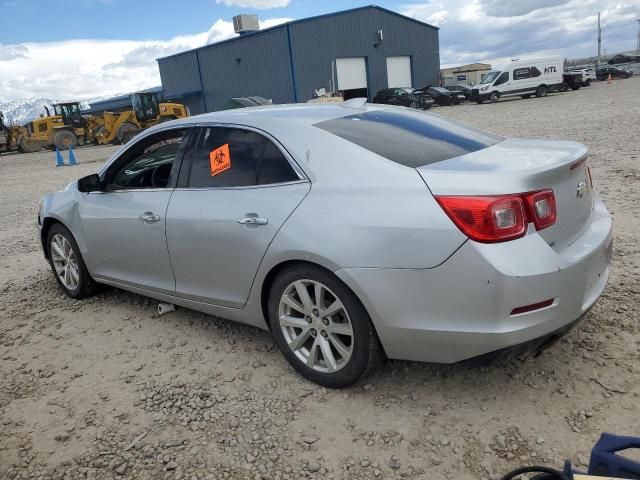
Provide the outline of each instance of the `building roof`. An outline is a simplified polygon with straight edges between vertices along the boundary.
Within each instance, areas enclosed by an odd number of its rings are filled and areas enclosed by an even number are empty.
[[[471,71],[489,69],[491,69],[491,65],[483,63],[474,63],[453,67],[442,68],[441,70],[444,71],[458,72]]]
[[[373,9],[402,18],[409,21],[437,30],[440,28],[407,16],[386,8],[375,5],[369,5],[351,9],[319,15],[291,21],[268,28],[254,32],[242,34],[222,41],[187,50],[168,56],[157,58],[156,61],[161,61],[199,50],[240,41],[246,38],[259,35],[285,27],[306,22],[352,13],[364,10]]]

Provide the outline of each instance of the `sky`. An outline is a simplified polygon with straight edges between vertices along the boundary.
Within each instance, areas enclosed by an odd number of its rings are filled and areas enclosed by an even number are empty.
[[[87,100],[125,93],[161,84],[155,59],[234,36],[232,18],[237,13],[258,14],[262,29],[288,21],[369,4],[372,1],[333,0],[0,0],[0,101],[34,97],[45,97],[60,100]],[[378,0],[376,4],[440,27],[440,56],[442,67],[479,61],[492,63],[510,57],[556,54],[571,58],[596,55],[596,16],[598,11],[602,13],[603,49],[608,53],[635,50],[640,4],[637,0],[415,0],[394,1]]]

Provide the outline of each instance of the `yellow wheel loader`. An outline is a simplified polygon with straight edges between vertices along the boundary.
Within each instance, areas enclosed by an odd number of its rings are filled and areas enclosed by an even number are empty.
[[[2,112],[0,112],[0,152],[6,152],[11,150],[9,139],[9,129],[4,123],[4,117]]]
[[[39,151],[42,147],[53,148],[64,150],[84,144],[88,137],[87,128],[87,120],[81,113],[78,101],[53,105],[54,116],[45,105],[46,115],[34,120],[21,127],[18,139],[18,146],[20,151],[29,153]]]
[[[189,116],[187,109],[184,105],[176,103],[160,103],[156,93],[136,93],[131,96],[132,110],[117,113],[105,111],[102,117],[90,121],[95,142],[99,144],[106,144],[110,143],[119,144],[125,143],[142,130],[164,122]]]

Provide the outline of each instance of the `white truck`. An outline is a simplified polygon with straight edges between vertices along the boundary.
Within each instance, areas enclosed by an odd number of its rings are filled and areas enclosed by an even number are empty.
[[[486,101],[497,102],[500,97],[517,96],[528,98],[534,94],[538,97],[545,97],[547,93],[560,90],[563,84],[563,60],[558,56],[543,58],[515,59],[503,64],[498,65],[486,74],[478,85],[472,89],[470,100],[479,103]]]

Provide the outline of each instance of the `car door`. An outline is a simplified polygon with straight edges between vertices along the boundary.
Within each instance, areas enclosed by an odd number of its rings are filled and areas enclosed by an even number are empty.
[[[144,137],[125,150],[101,175],[102,191],[87,194],[86,199],[80,204],[79,213],[88,252],[85,257],[92,275],[97,278],[157,291],[173,293],[176,285],[168,254],[165,233],[165,216],[170,197],[175,186],[189,130],[185,128],[174,128]]]
[[[279,229],[309,191],[310,184],[284,149],[264,133],[250,128],[225,126],[198,126],[186,155],[178,185],[170,201],[167,216],[167,242],[176,280],[176,294],[189,299],[212,304],[238,308],[245,304],[258,268],[267,249]]]

